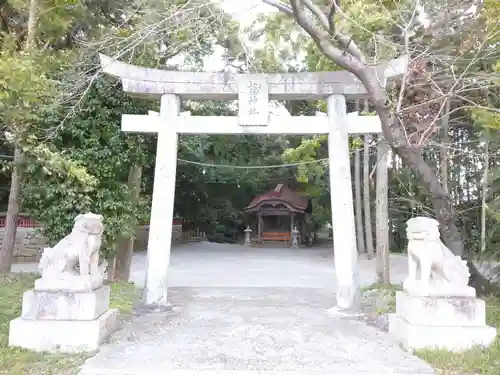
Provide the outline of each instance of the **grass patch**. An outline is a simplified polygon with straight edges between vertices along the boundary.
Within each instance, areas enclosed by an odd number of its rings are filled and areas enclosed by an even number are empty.
[[[402,285],[390,284],[390,285],[375,283],[361,288],[361,292],[363,292],[371,290],[385,290],[392,291],[395,296],[396,291],[401,291],[403,290]]]
[[[380,300],[376,303],[375,314],[380,315],[391,313],[395,311],[395,298],[396,292],[403,290],[401,285],[390,284],[390,285],[374,283],[368,286],[361,288],[361,293],[367,293],[373,291],[377,293],[377,298]]]
[[[119,310],[121,314],[126,315],[130,315],[132,312],[134,303],[139,296],[139,292],[137,288],[131,283],[125,282],[115,282],[110,284],[111,288],[110,301],[110,307],[114,308]]]
[[[9,321],[21,315],[22,296],[25,291],[33,288],[34,282],[39,276],[35,274],[14,274],[7,276],[0,276],[0,375],[68,375],[77,374],[78,368],[88,356],[84,355],[72,355],[37,353],[15,348],[8,348]],[[111,295],[110,304],[112,308],[116,308],[123,314],[128,314],[132,312],[133,301],[137,296],[137,291],[133,284],[122,282],[111,284]]]

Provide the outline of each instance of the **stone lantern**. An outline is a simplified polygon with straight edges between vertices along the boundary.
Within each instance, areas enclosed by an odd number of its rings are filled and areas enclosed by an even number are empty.
[[[245,240],[244,245],[247,246],[251,246],[251,235],[252,231],[248,225],[247,228],[244,230],[245,234]]]
[[[299,231],[298,231],[296,226],[295,225],[292,231],[292,247],[294,248],[298,248],[299,246]]]

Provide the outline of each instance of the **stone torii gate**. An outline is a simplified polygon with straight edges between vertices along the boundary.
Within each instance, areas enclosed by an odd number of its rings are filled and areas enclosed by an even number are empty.
[[[348,134],[381,133],[381,125],[377,116],[358,116],[358,112],[346,114],[346,99],[367,99],[367,93],[361,82],[352,73],[342,72],[267,74],[239,74],[167,71],[133,66],[100,54],[101,65],[104,73],[121,79],[123,90],[129,94],[161,101],[160,113],[151,113],[147,115],[122,115],[122,131],[129,132],[157,133],[156,163],[147,255],[147,269],[144,296],[144,304],[168,307],[167,286],[170,257],[177,157],[178,133],[191,134],[328,134],[329,165],[331,196],[331,204],[337,287],[336,311],[355,311],[359,306],[358,262],[348,142]],[[269,99],[282,100],[327,99],[328,115],[311,117],[269,116]],[[191,100],[239,100],[239,116],[187,116],[180,113],[180,98]],[[406,67],[406,58],[399,58],[383,65],[369,68],[377,71],[382,85],[401,77]]]

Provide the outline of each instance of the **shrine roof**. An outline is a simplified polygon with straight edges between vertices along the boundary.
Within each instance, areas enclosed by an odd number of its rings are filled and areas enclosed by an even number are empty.
[[[308,207],[309,201],[307,197],[303,196],[292,190],[287,186],[282,184],[278,184],[275,188],[253,198],[249,205],[246,207],[246,211],[257,211],[262,204],[273,201],[273,202],[280,201],[284,203],[289,205],[294,211],[305,212]]]

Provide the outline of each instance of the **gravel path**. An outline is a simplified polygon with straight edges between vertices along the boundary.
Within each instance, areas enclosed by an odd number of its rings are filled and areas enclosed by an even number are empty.
[[[169,298],[174,310],[168,313],[141,312],[136,319],[124,323],[123,329],[117,332],[95,357],[88,360],[79,375],[283,375],[331,375],[336,373],[350,375],[418,375],[435,373],[428,365],[400,348],[387,333],[361,320],[349,320],[331,317],[326,312],[335,302],[335,271],[333,263],[333,251],[327,247],[299,249],[247,248],[243,246],[198,243],[173,247],[169,272]],[[147,258],[145,253],[134,254],[130,280],[140,287],[144,284]],[[360,283],[363,287],[375,282],[375,260],[359,259]],[[392,283],[401,283],[406,274],[406,259],[402,256],[393,255],[391,259]],[[36,264],[14,265],[13,272],[36,272]]]
[[[334,297],[333,293],[309,288],[209,288],[175,287],[170,289],[170,298],[174,311],[169,314],[158,314],[152,313],[140,316],[115,335],[111,341],[93,358],[87,361],[79,375],[186,375],[190,374],[211,375],[331,375],[335,374],[358,375],[421,375],[434,374],[431,367],[416,357],[404,351],[384,332],[361,321],[330,318],[326,312],[331,305]]]

